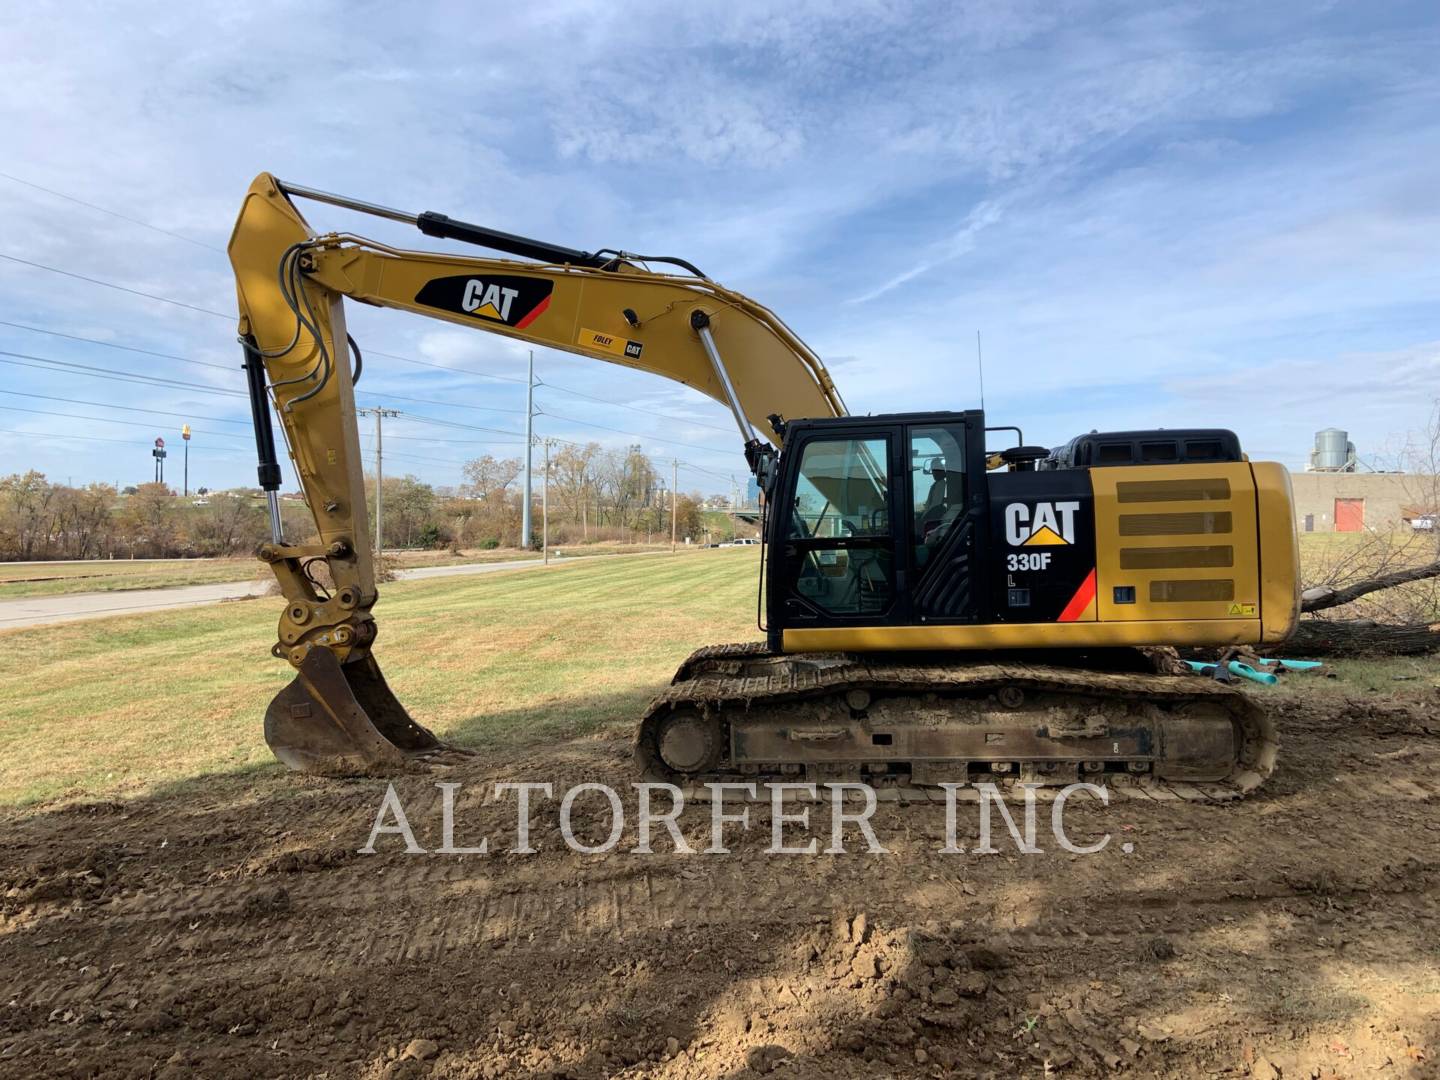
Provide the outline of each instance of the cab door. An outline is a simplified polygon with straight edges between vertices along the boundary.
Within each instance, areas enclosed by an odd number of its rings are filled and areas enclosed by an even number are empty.
[[[797,455],[799,464],[785,484],[778,510],[771,588],[778,589],[778,604],[771,604],[771,630],[892,623],[899,617],[905,598],[904,556],[897,541],[897,511],[900,496],[895,474],[899,430],[886,427],[832,434],[817,430],[788,452]]]
[[[985,543],[988,485],[986,477],[983,422],[951,416],[905,426],[907,510],[904,523],[912,593],[907,599],[910,623],[958,623],[978,621],[986,599],[985,583],[977,574]]]

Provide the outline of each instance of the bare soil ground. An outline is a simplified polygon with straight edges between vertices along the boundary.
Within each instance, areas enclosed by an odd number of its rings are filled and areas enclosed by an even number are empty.
[[[421,846],[440,845],[439,781],[457,782],[456,845],[488,837],[491,855],[405,855],[399,836],[381,836],[376,855],[361,855],[387,782],[301,779],[276,774],[209,777],[122,802],[62,802],[4,811],[0,882],[0,1071],[3,1075],[584,1077],[1091,1076],[1419,1077],[1440,1075],[1440,704],[1432,686],[1408,694],[1283,696],[1281,769],[1263,791],[1241,804],[1210,806],[1135,799],[1071,804],[1066,825],[1078,844],[1112,834],[1103,852],[1075,857],[1058,850],[1041,822],[1041,854],[943,855],[943,806],[881,804],[874,821],[889,854],[867,854],[854,834],[849,855],[771,856],[768,808],[752,806],[750,830],[728,829],[729,855],[677,855],[661,829],[651,856],[633,854],[633,816],[615,853],[583,856],[564,846],[554,800],[536,804],[530,856],[514,854],[515,803],[481,799],[496,780],[630,783],[628,733],[618,720],[589,737],[539,748],[505,749],[395,783]],[[599,844],[609,829],[607,804],[594,794],[575,803],[576,834]],[[696,849],[709,843],[709,808],[693,805],[681,821]],[[960,804],[960,840],[973,848],[978,814]],[[827,841],[828,819],[820,807],[814,834]]]

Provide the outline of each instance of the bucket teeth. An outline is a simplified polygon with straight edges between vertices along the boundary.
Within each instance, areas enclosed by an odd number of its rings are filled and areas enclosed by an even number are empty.
[[[294,771],[332,775],[349,775],[398,770],[413,758],[447,749],[429,730],[414,722],[390,690],[374,658],[369,655],[342,665],[329,648],[312,648],[292,682],[274,698],[265,716],[265,739],[278,760]]]

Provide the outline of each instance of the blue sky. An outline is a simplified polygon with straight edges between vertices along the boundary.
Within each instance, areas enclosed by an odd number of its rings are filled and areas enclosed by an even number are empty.
[[[758,4],[534,3],[523,5],[196,2],[136,12],[115,5],[35,4],[6,13],[0,41],[0,253],[230,314],[235,304],[223,247],[242,195],[256,171],[413,210],[428,209],[572,246],[676,253],[777,310],[825,359],[854,412],[975,406],[975,331],[983,332],[990,422],[1021,424],[1030,442],[1055,444],[1090,428],[1213,425],[1234,427],[1251,454],[1300,466],[1317,428],[1348,428],[1364,459],[1386,464],[1424,423],[1440,388],[1440,22],[1435,4]],[[253,483],[237,352],[230,321],[0,259],[0,321],[201,361],[191,363],[0,325],[0,474],[34,466],[61,480],[134,483],[150,476],[149,443],[193,416],[192,486]],[[418,318],[352,307],[351,329],[369,354],[362,400],[500,433],[397,420],[387,430],[387,469],[454,484],[464,457],[521,450],[524,347]],[[640,374],[543,350],[537,433],[682,458],[681,486],[719,492],[745,470],[723,409],[692,391]],[[311,222],[417,248],[438,245],[406,228],[313,205]],[[6,353],[193,384],[156,386],[107,379]],[[177,239],[20,183],[41,185],[179,235]]]

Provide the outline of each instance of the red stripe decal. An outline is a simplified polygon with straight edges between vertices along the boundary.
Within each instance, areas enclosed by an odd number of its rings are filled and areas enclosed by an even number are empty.
[[[1060,614],[1057,621],[1064,622],[1071,622],[1079,619],[1096,595],[1096,570],[1092,569],[1069,602]]]
[[[548,308],[551,297],[547,295],[536,307],[516,324],[516,329],[523,329],[527,327],[541,314]]]

